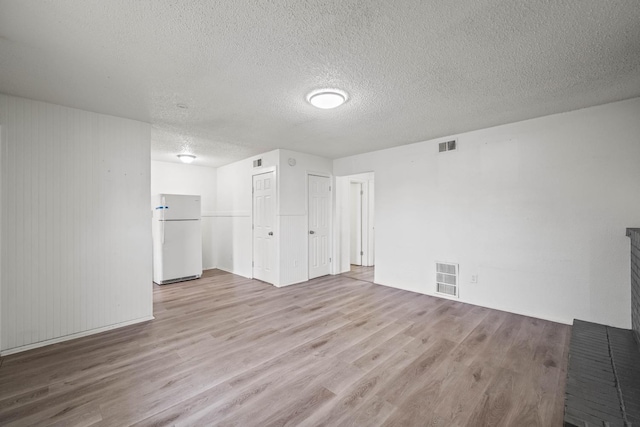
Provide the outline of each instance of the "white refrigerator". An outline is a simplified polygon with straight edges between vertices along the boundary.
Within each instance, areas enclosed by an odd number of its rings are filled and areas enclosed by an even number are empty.
[[[158,194],[153,197],[153,278],[154,282],[161,285],[200,278],[202,274],[202,245],[201,222],[201,203],[200,196],[190,195]]]

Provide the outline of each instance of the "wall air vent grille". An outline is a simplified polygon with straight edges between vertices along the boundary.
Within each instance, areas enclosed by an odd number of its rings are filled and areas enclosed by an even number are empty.
[[[436,282],[437,286],[436,293],[442,294],[458,298],[458,264],[436,262]]]
[[[253,165],[254,169],[256,167],[261,167],[262,165],[262,159],[258,159],[253,161]]]
[[[441,152],[452,151],[457,150],[457,140],[454,140],[456,139],[448,141],[439,143],[439,152]]]

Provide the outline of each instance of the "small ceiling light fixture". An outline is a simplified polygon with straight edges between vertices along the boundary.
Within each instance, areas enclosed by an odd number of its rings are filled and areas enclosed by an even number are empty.
[[[312,92],[308,95],[307,100],[314,106],[318,108],[325,109],[330,109],[335,108],[343,104],[347,99],[346,93],[342,91],[337,90],[333,89],[323,89]]]
[[[178,154],[177,156],[183,163],[188,164],[192,163],[196,158],[196,156],[191,154]]]

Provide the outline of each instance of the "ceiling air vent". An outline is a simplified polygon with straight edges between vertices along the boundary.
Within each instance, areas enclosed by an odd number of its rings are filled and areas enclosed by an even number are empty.
[[[453,140],[439,143],[439,152],[443,152],[456,150],[457,148],[457,140]]]
[[[458,291],[457,281],[458,275],[458,264],[436,262],[436,282],[437,286],[436,293],[442,294],[459,298]]]
[[[254,169],[256,167],[261,167],[262,165],[262,159],[258,159],[253,161],[253,165]]]

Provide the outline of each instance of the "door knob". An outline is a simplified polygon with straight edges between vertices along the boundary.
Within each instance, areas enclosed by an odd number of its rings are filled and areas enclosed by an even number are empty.
[[[273,232],[269,232],[268,234],[269,236],[273,236]]]
[[[310,229],[309,234],[315,234],[315,231],[311,230]]]

